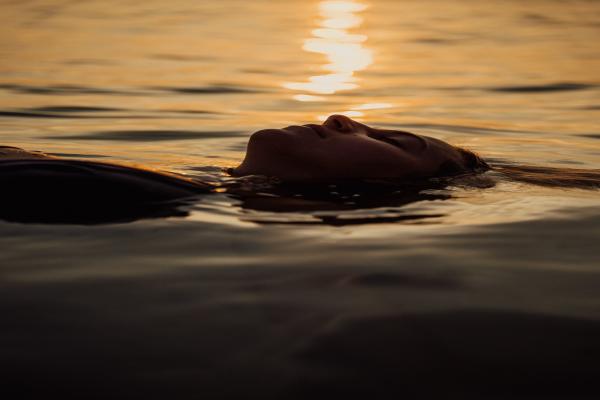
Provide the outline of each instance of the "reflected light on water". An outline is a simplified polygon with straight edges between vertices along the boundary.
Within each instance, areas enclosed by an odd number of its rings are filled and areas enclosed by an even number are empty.
[[[394,106],[390,103],[367,103],[353,107],[353,110],[372,110],[385,109],[393,107]]]
[[[293,99],[304,102],[318,102],[325,101],[325,97],[321,96],[302,94],[298,94],[293,96]]]
[[[358,87],[354,73],[368,67],[373,61],[372,52],[362,45],[367,39],[366,35],[349,33],[348,29],[357,28],[362,24],[363,19],[355,13],[365,10],[367,6],[358,2],[350,1],[324,1],[319,4],[319,27],[312,31],[313,37],[304,40],[303,50],[309,52],[323,54],[327,57],[328,63],[321,68],[329,73],[309,77],[308,82],[291,82],[283,84],[285,88],[317,94],[333,94],[339,91],[354,89]],[[301,97],[297,95],[293,98],[299,101],[316,101],[310,97]]]

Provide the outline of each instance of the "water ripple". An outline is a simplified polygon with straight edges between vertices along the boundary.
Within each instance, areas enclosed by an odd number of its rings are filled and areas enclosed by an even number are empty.
[[[0,117],[5,117],[28,118],[87,118],[84,116],[63,115],[61,114],[50,114],[40,113],[21,111],[10,111],[0,110]]]
[[[448,274],[426,275],[403,273],[393,273],[375,272],[373,273],[365,273],[349,277],[340,282],[344,285],[378,287],[386,287],[390,286],[411,288],[416,289],[461,289],[466,286],[458,276]]]
[[[600,139],[600,134],[596,134],[593,133],[589,134],[581,134],[577,136],[583,137],[595,139]]]
[[[554,83],[542,85],[503,86],[486,89],[493,92],[520,93],[534,93],[547,92],[570,91],[590,89],[597,85],[579,83],[565,82],[560,82],[558,83]]]
[[[376,123],[373,125],[399,128],[412,128],[435,129],[441,129],[449,131],[464,133],[473,133],[475,134],[488,132],[491,133],[532,133],[536,134],[541,132],[521,130],[502,129],[463,125],[445,124],[421,123],[404,123],[400,124],[380,123]]]
[[[13,91],[17,93],[28,94],[55,95],[91,94],[129,95],[132,94],[138,94],[133,92],[83,86],[79,85],[57,85],[39,86],[15,84],[0,84],[0,89]]]
[[[129,111],[128,109],[109,107],[87,106],[79,106],[67,105],[65,106],[48,106],[38,107],[27,109],[32,111],[47,112],[55,113],[56,112],[66,112],[70,113],[91,112],[109,112],[118,111],[116,112]]]
[[[188,87],[155,87],[150,89],[165,91],[182,94],[225,94],[248,93],[259,93],[263,91],[255,88],[246,88],[237,86],[219,85],[210,85],[212,86]]]
[[[149,95],[153,91],[166,92],[182,94],[222,94],[261,93],[265,91],[264,89],[219,84],[194,87],[173,87],[165,86],[140,88],[136,90],[126,90],[107,88],[101,88],[78,85],[54,85],[40,86],[5,83],[0,85],[0,89],[22,94],[49,95],[67,95],[90,94],[123,95]]]
[[[96,113],[103,112],[126,111],[125,109],[102,107],[72,106],[48,106],[29,108],[17,110],[0,110],[0,116],[6,117],[27,118],[97,118],[97,116],[73,115],[73,113]],[[106,116],[102,116],[102,118],[107,118]]]
[[[63,136],[46,136],[45,139],[54,139],[69,140],[73,139],[82,140],[100,140],[144,142],[174,140],[206,139],[235,137],[242,136],[245,132],[237,131],[197,131],[175,130],[116,130],[114,131],[108,131],[92,132],[87,134]]]
[[[179,116],[176,118],[208,118],[211,114],[215,116],[222,113],[214,111],[202,110],[135,110],[118,108],[102,107],[74,106],[49,106],[45,107],[41,107],[18,109],[12,109],[0,110],[0,117],[25,118],[47,118],[70,119],[112,119],[117,118],[121,119],[125,118],[130,119],[157,119],[172,118],[166,114],[183,114],[187,116],[183,117]],[[139,114],[124,114],[127,112],[135,112]],[[117,114],[106,114],[111,112]],[[161,115],[156,114],[161,112]]]

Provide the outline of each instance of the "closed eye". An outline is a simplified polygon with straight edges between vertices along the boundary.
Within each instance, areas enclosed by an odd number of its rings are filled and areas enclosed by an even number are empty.
[[[405,138],[397,137],[391,135],[377,134],[369,134],[368,136],[376,140],[378,140],[387,143],[403,150],[408,150],[408,148]]]
[[[381,136],[376,138],[376,139],[387,143],[404,150],[407,150],[406,144],[401,142],[401,141],[389,136]]]
[[[427,147],[427,144],[423,138],[417,135],[408,132],[404,132],[391,134],[379,133],[371,133],[367,135],[372,138],[389,144],[406,151],[417,151],[422,150]]]

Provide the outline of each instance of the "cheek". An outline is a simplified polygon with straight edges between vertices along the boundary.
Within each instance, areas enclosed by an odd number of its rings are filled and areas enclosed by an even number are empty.
[[[358,176],[367,171],[378,175],[387,174],[394,170],[405,169],[414,165],[414,159],[403,151],[395,149],[385,144],[375,143],[368,140],[333,140],[311,148],[296,149],[297,161],[318,170],[326,170],[333,173],[346,174],[354,174]]]

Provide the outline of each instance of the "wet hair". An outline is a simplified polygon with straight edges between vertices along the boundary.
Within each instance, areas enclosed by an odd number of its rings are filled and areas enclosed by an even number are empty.
[[[495,165],[493,169],[511,180],[536,185],[550,187],[589,189],[600,189],[600,169],[582,169],[566,168],[548,167],[528,165]]]
[[[454,147],[458,151],[462,158],[462,163],[459,163],[453,160],[447,160],[441,164],[436,175],[439,176],[454,176],[469,173],[479,173],[487,171],[491,168],[480,156],[469,150],[458,147]]]

